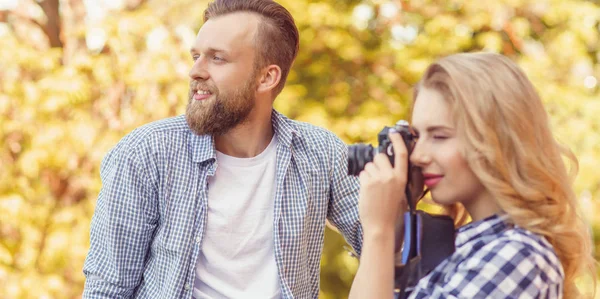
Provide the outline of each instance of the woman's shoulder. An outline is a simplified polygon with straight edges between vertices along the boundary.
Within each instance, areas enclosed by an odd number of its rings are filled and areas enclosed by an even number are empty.
[[[564,274],[560,261],[552,246],[544,237],[520,227],[515,226],[498,234],[496,238],[490,240],[475,252],[469,259],[464,266],[469,267],[469,263],[476,263],[483,262],[490,263],[506,272],[516,272],[530,276],[538,276],[543,281],[547,283],[562,282]]]
[[[560,298],[562,293],[564,276],[563,270],[559,260],[552,247],[543,237],[518,227],[508,226],[484,232],[484,236],[475,237],[462,244],[452,256],[426,277],[420,281],[411,298],[514,298],[518,297],[539,298]]]

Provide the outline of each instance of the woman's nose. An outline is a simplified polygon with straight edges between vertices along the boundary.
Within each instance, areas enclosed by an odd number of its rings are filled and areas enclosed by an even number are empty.
[[[410,160],[413,165],[417,166],[422,167],[430,163],[431,163],[431,156],[427,153],[426,146],[421,143],[417,142],[414,147],[412,152],[410,156]]]

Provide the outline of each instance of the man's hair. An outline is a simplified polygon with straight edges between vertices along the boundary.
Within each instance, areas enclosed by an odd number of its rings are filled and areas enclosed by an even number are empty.
[[[238,12],[248,12],[258,14],[261,19],[256,36],[256,42],[258,52],[256,58],[255,65],[258,69],[272,64],[278,65],[281,69],[281,80],[275,88],[274,93],[275,98],[280,93],[284,86],[291,67],[296,57],[299,50],[299,34],[292,15],[281,5],[271,0],[214,0],[207,8],[204,13],[204,23],[212,18]]]

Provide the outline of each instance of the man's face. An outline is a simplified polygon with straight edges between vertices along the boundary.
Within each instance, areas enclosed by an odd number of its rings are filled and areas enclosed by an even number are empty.
[[[189,101],[186,111],[186,119],[191,129],[198,135],[210,134],[215,135],[222,135],[246,120],[253,109],[255,104],[258,71],[255,66],[255,38],[258,27],[259,17],[248,13],[234,13],[209,19],[202,27],[190,52],[193,58],[194,63],[190,72],[190,84]]]

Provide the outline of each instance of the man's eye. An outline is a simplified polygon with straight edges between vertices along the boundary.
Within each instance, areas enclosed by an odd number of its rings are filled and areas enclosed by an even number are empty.
[[[224,59],[221,57],[217,56],[213,56],[213,60],[219,61],[223,61]]]
[[[195,61],[200,57],[197,55],[195,55],[192,57],[193,61]]]

